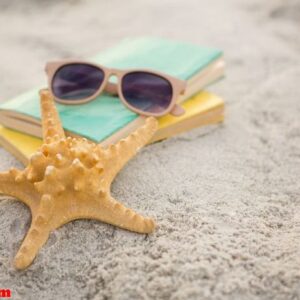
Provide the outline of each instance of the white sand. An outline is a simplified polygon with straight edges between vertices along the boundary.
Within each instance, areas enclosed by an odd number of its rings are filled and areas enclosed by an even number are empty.
[[[17,272],[12,267],[12,260],[29,225],[30,215],[26,207],[11,200],[1,201],[0,209],[0,288],[11,288],[14,299],[285,299],[300,299],[300,183],[300,1],[279,0],[267,1],[258,0],[248,1],[153,0],[109,1],[33,1],[1,0],[0,5],[0,98],[7,99],[44,81],[43,67],[46,60],[65,57],[88,57],[128,36],[155,35],[179,39],[223,48],[228,62],[227,79],[210,88],[225,98],[227,107],[226,120],[224,126],[201,129],[144,149],[119,175],[113,187],[113,194],[129,206],[146,215],[154,216],[160,226],[155,233],[148,236],[131,233],[94,221],[78,221],[67,225],[54,233],[33,264],[27,271]],[[19,164],[1,148],[1,171]]]

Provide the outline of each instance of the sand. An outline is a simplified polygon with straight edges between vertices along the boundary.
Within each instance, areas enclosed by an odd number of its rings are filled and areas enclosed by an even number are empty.
[[[113,186],[113,195],[139,212],[156,218],[159,226],[156,232],[149,236],[132,233],[93,221],[76,221],[54,232],[32,266],[27,271],[19,272],[12,267],[12,260],[30,223],[30,212],[25,206],[3,196],[0,205],[0,288],[10,288],[14,299],[255,299],[300,299],[300,87],[300,1],[281,0],[265,1],[258,0],[248,1],[151,0],[111,1],[33,1],[1,0],[0,5],[0,93],[1,102],[45,81],[43,70],[45,61],[67,57],[88,57],[128,36],[152,35],[178,39],[224,49],[227,65],[227,78],[209,89],[225,98],[226,104],[226,120],[223,125],[197,129],[172,139],[147,147],[120,173]],[[0,148],[0,170],[21,165],[9,154]]]

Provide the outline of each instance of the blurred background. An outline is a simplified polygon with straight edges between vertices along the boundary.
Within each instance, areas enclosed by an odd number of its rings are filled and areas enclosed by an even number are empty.
[[[46,61],[60,58],[73,57],[87,58],[108,47],[118,43],[123,38],[130,36],[152,35],[182,40],[223,49],[228,64],[227,79],[215,87],[230,101],[240,100],[240,95],[246,95],[260,83],[274,74],[280,73],[299,63],[300,39],[300,0],[294,0],[250,1],[234,0],[221,1],[217,0],[204,1],[198,0],[162,0],[130,0],[126,1],[112,0],[108,1],[90,0],[49,1],[45,0],[0,0],[0,101],[6,99],[45,81],[43,68]]]

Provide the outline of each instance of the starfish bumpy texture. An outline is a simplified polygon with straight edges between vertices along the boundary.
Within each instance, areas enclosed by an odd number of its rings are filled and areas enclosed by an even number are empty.
[[[31,156],[29,164],[24,170],[12,169],[4,173],[0,173],[0,193],[15,197],[31,208],[32,218],[31,226],[15,258],[15,268],[24,269],[30,265],[40,249],[47,241],[51,232],[63,225],[75,219],[94,219],[114,225],[132,231],[142,233],[149,233],[154,230],[155,224],[153,220],[142,216],[127,208],[112,197],[110,193],[110,185],[117,174],[129,159],[133,157],[139,149],[147,143],[157,129],[157,121],[153,118],[147,118],[144,125],[126,138],[106,148],[82,138],[76,138],[66,137],[60,122],[59,117],[52,98],[47,90],[40,91],[43,137],[43,144],[39,150]]]

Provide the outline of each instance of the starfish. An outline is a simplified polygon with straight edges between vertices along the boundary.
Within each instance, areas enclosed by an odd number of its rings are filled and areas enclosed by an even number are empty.
[[[0,193],[15,197],[30,208],[32,217],[31,226],[14,260],[14,264],[17,269],[25,269],[32,263],[38,252],[48,239],[51,232],[71,221],[78,219],[94,219],[138,233],[151,233],[155,227],[154,221],[150,218],[143,217],[114,199],[111,195],[110,188],[112,181],[128,160],[132,158],[142,146],[148,142],[157,128],[157,121],[154,117],[147,118],[145,124],[126,138],[105,148],[83,138],[76,138],[66,137],[52,98],[48,90],[40,90],[43,139],[43,144],[39,150],[32,155],[27,167],[23,170],[12,168],[8,172],[0,173]]]

